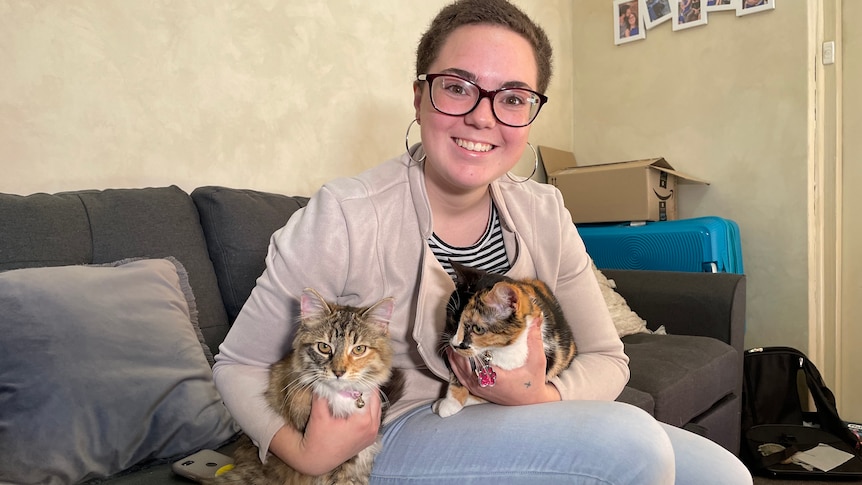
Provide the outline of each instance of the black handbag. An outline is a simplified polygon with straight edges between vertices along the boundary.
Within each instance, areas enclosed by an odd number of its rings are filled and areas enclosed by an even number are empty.
[[[801,351],[786,346],[748,349],[744,354],[740,458],[754,474],[774,477],[824,479],[862,479],[862,442],[839,416],[833,392],[826,385],[816,367]],[[812,450],[821,444],[826,445],[849,454],[850,460],[829,470],[808,469],[790,459],[796,452]],[[808,401],[809,394],[816,408],[812,411],[804,410],[802,403]]]

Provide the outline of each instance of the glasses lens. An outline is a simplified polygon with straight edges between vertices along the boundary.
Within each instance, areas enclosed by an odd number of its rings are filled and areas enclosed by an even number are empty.
[[[517,127],[529,125],[536,116],[541,106],[541,101],[537,94],[529,90],[517,89],[505,89],[498,92],[494,99],[494,112],[499,121],[505,124]]]
[[[476,86],[465,80],[454,76],[439,76],[434,79],[431,88],[431,99],[436,109],[446,114],[456,116],[463,115],[471,111],[477,103],[479,92]]]

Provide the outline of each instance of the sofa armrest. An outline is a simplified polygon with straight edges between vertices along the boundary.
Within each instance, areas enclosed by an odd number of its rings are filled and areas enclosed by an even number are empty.
[[[615,281],[617,292],[624,297],[631,308],[647,322],[652,330],[663,324],[670,334],[704,336],[716,338],[730,344],[742,355],[744,345],[746,282],[745,275],[730,273],[696,273],[642,270],[602,270],[603,274]]]

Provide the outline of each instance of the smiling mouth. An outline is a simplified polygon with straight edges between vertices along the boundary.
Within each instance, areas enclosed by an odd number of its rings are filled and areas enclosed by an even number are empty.
[[[460,147],[465,149],[469,151],[480,152],[487,152],[493,149],[495,147],[490,144],[476,142],[465,140],[459,138],[455,139],[455,143]]]

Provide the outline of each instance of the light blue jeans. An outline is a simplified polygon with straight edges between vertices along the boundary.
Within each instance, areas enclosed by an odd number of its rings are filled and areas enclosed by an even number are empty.
[[[565,401],[538,405],[511,407],[487,404],[466,407],[454,416],[442,419],[425,406],[412,410],[386,426],[383,431],[383,449],[374,462],[371,484],[402,484],[407,483],[436,484],[557,484],[649,485],[670,484],[695,485],[752,485],[751,474],[735,456],[710,440],[678,428],[660,423],[639,408],[615,402],[580,401]]]

